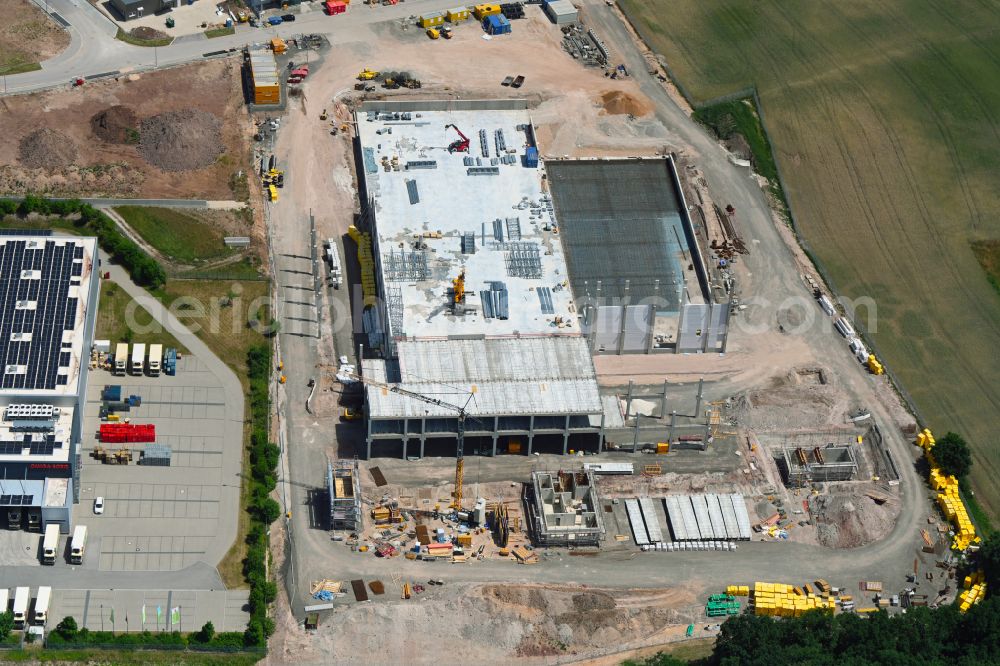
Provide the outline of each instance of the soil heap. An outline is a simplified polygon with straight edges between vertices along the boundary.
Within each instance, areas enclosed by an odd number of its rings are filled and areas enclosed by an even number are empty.
[[[224,150],[221,129],[223,124],[217,116],[203,111],[189,109],[164,113],[142,120],[140,127],[139,152],[149,163],[166,171],[182,171],[209,167]]]
[[[77,149],[72,139],[62,132],[49,128],[42,128],[24,137],[19,144],[19,158],[22,165],[31,168],[55,169],[68,166],[77,159]]]
[[[609,91],[600,96],[601,103],[605,112],[612,115],[622,115],[629,114],[635,116],[643,116],[649,113],[651,109],[648,104],[627,93],[620,91]]]
[[[129,130],[136,131],[138,120],[136,114],[128,107],[120,105],[114,105],[94,115],[91,119],[92,130],[97,137],[107,142],[120,144],[131,143],[135,141],[135,135],[129,136]]]

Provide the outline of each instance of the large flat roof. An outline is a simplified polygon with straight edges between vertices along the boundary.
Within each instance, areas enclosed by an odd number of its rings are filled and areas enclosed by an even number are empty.
[[[593,414],[602,412],[602,404],[595,378],[595,369],[585,339],[578,337],[499,340],[497,339],[401,342],[398,347],[398,360],[369,359],[363,362],[364,376],[378,381],[398,384],[400,388],[466,408],[470,415],[489,416],[538,414]],[[455,417],[457,411],[368,385],[366,391],[371,418]]]
[[[470,335],[495,336],[579,332],[565,261],[550,197],[543,185],[543,167],[525,167],[522,159],[529,142],[530,118],[526,110],[484,110],[389,113],[359,111],[358,133],[362,147],[366,190],[374,201],[376,251],[388,303],[389,334],[398,339],[428,339]],[[468,314],[458,315],[451,310],[452,280],[465,268]],[[460,138],[455,126],[471,140],[470,151],[449,153],[448,145]],[[493,167],[494,175],[469,175],[471,170]],[[501,289],[499,282],[507,289],[503,304],[493,291]],[[502,132],[502,143],[498,160],[498,132]],[[395,158],[399,170],[391,168]]]
[[[86,360],[85,339],[90,280],[94,279],[94,267],[97,247],[95,238],[0,235],[0,373],[0,395],[62,396],[76,394],[80,373],[80,364]]]
[[[0,463],[15,462],[40,463],[69,462],[71,453],[71,440],[74,409],[70,407],[58,407],[42,404],[13,403],[0,405]]]

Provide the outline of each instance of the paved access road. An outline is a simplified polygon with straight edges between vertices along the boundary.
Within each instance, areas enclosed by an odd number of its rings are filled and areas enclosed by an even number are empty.
[[[63,53],[43,63],[41,70],[6,77],[6,94],[24,93],[64,85],[68,87],[72,79],[94,77],[114,73],[126,73],[166,67],[202,59],[206,53],[239,48],[257,42],[262,43],[276,36],[285,38],[308,33],[325,34],[332,43],[361,40],[370,25],[385,21],[403,19],[417,13],[447,10],[454,6],[454,0],[422,0],[387,7],[356,4],[345,14],[334,17],[326,16],[320,9],[320,2],[303,4],[297,20],[274,27],[253,28],[246,24],[237,26],[236,34],[209,40],[201,35],[181,37],[169,46],[155,48],[134,46],[115,39],[118,27],[86,0],[48,0],[49,12],[64,19],[71,38],[70,45]]]

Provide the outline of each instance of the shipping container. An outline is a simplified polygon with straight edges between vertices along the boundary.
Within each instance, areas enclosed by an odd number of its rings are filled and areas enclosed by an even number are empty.
[[[71,543],[70,561],[74,564],[82,564],[85,553],[87,538],[87,526],[79,525],[75,527]]]
[[[501,11],[499,4],[481,4],[475,6],[473,9],[473,14],[478,21],[481,21],[490,15],[499,14]]]
[[[539,164],[538,149],[533,146],[529,146],[526,150],[524,159],[526,168],[537,168]]]
[[[835,309],[833,304],[831,300],[826,295],[822,295],[818,298],[818,302],[822,309],[827,315],[832,316],[835,314]]]
[[[115,374],[122,375],[126,374],[128,366],[128,351],[129,345],[126,343],[117,343],[114,361],[114,370]]]
[[[130,370],[131,374],[138,375],[142,375],[144,370],[146,350],[146,345],[143,343],[138,343],[133,346],[131,357]]]
[[[162,365],[163,353],[163,348],[162,344],[151,344],[149,350],[148,370],[150,375],[154,376],[158,376],[160,373]]]
[[[60,529],[58,523],[49,523],[45,529],[42,548],[42,564],[54,565],[59,544]]]

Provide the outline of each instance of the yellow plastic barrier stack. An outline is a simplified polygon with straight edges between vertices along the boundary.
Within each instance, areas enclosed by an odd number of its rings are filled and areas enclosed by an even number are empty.
[[[971,545],[981,541],[976,532],[964,503],[960,498],[958,480],[953,476],[945,475],[935,461],[932,452],[936,442],[930,430],[926,428],[917,434],[917,444],[923,448],[931,468],[929,479],[931,487],[940,492],[937,496],[937,502],[943,513],[956,529],[952,544],[952,549],[958,551],[964,551]]]
[[[755,582],[754,586],[753,595],[755,614],[762,615],[785,617],[798,617],[806,612],[816,610],[833,613],[836,606],[834,599],[825,599],[820,596],[813,594],[800,595],[796,594],[793,586],[780,583],[771,583]]]
[[[375,281],[373,251],[371,235],[367,232],[361,232],[352,224],[347,231],[358,247],[358,258],[361,270],[361,282],[365,307],[374,306],[377,301]]]
[[[876,375],[880,375],[884,374],[884,368],[882,364],[878,361],[875,355],[869,354],[867,361],[867,365],[869,369],[872,373]]]
[[[967,612],[971,606],[978,603],[985,597],[986,586],[984,573],[981,569],[973,574],[967,575],[964,581],[964,588],[959,597],[959,607],[961,612]]]
[[[737,585],[729,585],[726,589],[726,594],[732,596],[748,596],[750,592],[749,586]]]

